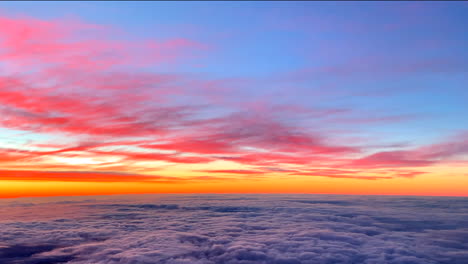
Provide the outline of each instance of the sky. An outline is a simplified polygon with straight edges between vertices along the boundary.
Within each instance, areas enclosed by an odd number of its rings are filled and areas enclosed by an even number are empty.
[[[12,2],[0,2],[0,197],[150,193],[310,193],[468,196],[468,103],[467,77],[468,67],[467,2],[138,2],[134,1],[118,2]]]

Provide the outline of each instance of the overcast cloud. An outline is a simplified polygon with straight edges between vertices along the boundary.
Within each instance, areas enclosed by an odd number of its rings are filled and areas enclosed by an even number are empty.
[[[468,198],[301,195],[140,195],[136,196],[110,196],[27,199],[7,199],[0,201],[0,264],[46,264],[61,263],[80,264],[219,263],[274,263],[281,264],[308,263],[312,264],[339,263],[359,263],[430,264],[434,263],[461,264],[468,263]]]

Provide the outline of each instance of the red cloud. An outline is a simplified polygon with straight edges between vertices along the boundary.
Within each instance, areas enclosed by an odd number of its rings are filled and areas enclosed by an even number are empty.
[[[368,156],[353,160],[349,165],[354,167],[377,168],[406,167],[418,167],[427,166],[445,161],[458,156],[468,154],[468,136],[464,134],[461,134],[445,142],[420,147],[409,150],[377,152]]]
[[[389,152],[381,152],[377,153],[352,161],[352,165],[359,167],[413,167],[426,166],[430,165],[434,163],[432,160],[420,159],[414,156],[412,152],[406,151],[391,151]]]
[[[392,179],[400,177],[405,178],[410,178],[414,177],[418,175],[425,174],[426,172],[407,170],[396,170],[374,171],[365,171],[330,169],[315,169],[313,170],[303,171],[299,171],[291,173],[292,175],[309,176],[313,176],[335,178],[362,179],[367,180]],[[371,172],[377,175],[370,175]]]
[[[21,66],[41,66],[45,64],[53,66],[62,65],[68,70],[82,69],[91,70],[105,70],[110,67],[121,66],[127,64],[131,65],[149,63],[154,64],[173,60],[178,58],[182,55],[184,50],[205,48],[206,46],[191,40],[180,38],[159,41],[153,40],[133,42],[110,40],[110,29],[95,25],[84,23],[80,21],[68,21],[64,20],[48,21],[26,17],[17,18],[5,17],[0,17],[1,28],[0,33],[1,43],[3,48],[0,57],[2,61]]]
[[[163,182],[178,181],[175,178],[158,176],[149,176],[134,174],[111,172],[96,172],[64,171],[27,171],[23,170],[19,171],[5,170],[0,170],[0,180],[9,180],[32,181],[59,181],[82,182]]]
[[[249,175],[253,175],[262,174],[266,173],[264,171],[250,170],[245,170],[241,169],[239,170],[205,170],[201,172],[203,172],[219,174],[234,174]]]
[[[228,153],[235,152],[235,147],[229,142],[204,139],[186,139],[182,138],[170,143],[160,144],[153,144],[139,145],[144,148],[167,150],[172,150],[177,151],[194,153],[203,154],[213,154]]]

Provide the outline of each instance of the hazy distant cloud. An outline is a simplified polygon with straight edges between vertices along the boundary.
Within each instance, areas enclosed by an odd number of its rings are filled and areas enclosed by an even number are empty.
[[[313,264],[338,263],[363,263],[367,264],[388,263],[400,264],[407,263],[450,263],[463,264],[468,254],[468,210],[466,198],[325,196],[311,195],[252,195],[248,196],[230,195],[202,195],[158,196],[101,197],[94,200],[45,202],[16,206],[16,202],[6,202],[2,207],[6,210],[0,223],[2,242],[0,246],[0,262],[6,264],[29,263],[68,263],[73,264],[98,263],[237,263],[309,263]],[[27,212],[33,213],[38,210],[43,214],[23,219],[16,217]],[[76,213],[56,215],[57,210]]]

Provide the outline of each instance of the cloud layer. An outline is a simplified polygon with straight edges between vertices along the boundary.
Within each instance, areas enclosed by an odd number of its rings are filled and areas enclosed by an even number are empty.
[[[92,263],[100,264],[213,263],[309,263],[314,264],[337,263],[357,263],[372,264],[383,263],[406,264],[463,264],[468,257],[468,213],[467,198],[428,197],[330,196],[324,195],[144,195],[140,196],[118,196],[83,198],[25,199],[3,200],[1,208],[0,234],[2,238],[0,246],[0,262],[6,264],[59,263],[79,264]]]

